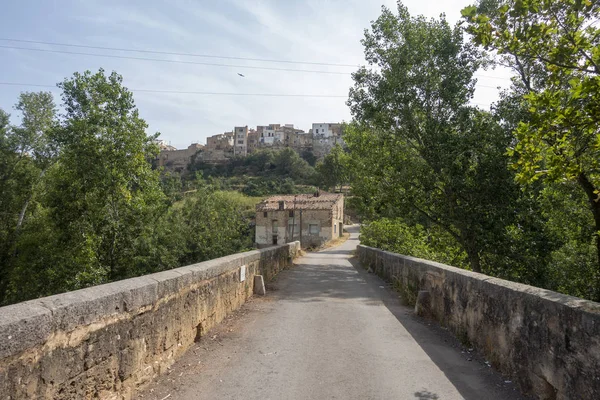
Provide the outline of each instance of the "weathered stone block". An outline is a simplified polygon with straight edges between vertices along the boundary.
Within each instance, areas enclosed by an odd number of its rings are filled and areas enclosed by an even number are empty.
[[[5,358],[42,343],[47,339],[51,332],[52,312],[37,301],[30,301],[0,308],[0,359]]]
[[[253,289],[255,294],[261,295],[265,296],[266,292],[263,276],[257,274],[254,278],[254,289]]]

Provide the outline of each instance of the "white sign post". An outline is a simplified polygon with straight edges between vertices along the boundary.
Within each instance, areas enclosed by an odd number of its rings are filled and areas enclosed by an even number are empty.
[[[240,267],[240,282],[241,282],[245,281],[246,277],[246,266],[244,265]]]

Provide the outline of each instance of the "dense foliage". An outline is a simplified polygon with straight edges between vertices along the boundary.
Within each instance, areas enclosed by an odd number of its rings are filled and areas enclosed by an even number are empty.
[[[122,84],[122,78],[114,72],[108,76],[101,70],[97,73],[78,73],[61,83],[64,114],[58,117],[51,93],[22,93],[15,108],[21,115],[21,125],[11,126],[8,113],[0,111],[0,303],[5,304],[162,270],[229,254],[250,248],[253,242],[251,219],[256,201],[241,194],[220,191],[220,187],[201,180],[195,182],[195,189],[184,192],[179,177],[159,176],[159,171],[152,169],[151,162],[158,150],[151,136],[146,134],[147,124],[139,116],[131,93]]]
[[[263,149],[252,152],[246,157],[238,157],[225,164],[217,164],[205,163],[199,159],[190,165],[186,180],[192,182],[198,179],[204,179],[217,183],[220,187],[239,191],[250,196],[264,196],[278,194],[312,193],[320,181],[320,177],[311,163],[315,163],[314,154],[307,150],[300,155],[295,151],[289,148],[279,150]]]
[[[363,229],[363,241],[386,249],[445,262],[494,275],[596,300],[600,299],[600,207],[598,199],[598,101],[599,29],[594,27],[600,7],[594,2],[574,0],[550,1],[485,0],[463,11],[471,41],[460,24],[452,28],[445,20],[411,16],[400,2],[396,14],[386,8],[365,34],[363,43],[368,64],[353,75],[355,83],[348,102],[355,120],[344,133],[350,155],[344,159],[361,214],[370,221]],[[470,105],[476,81],[472,74],[491,60],[514,69],[513,88],[502,93],[500,101],[488,112]]]
[[[565,186],[574,181],[586,196],[594,231],[596,246],[596,273],[588,278],[595,280],[596,292],[595,297],[600,299],[600,205],[598,194],[600,187],[600,142],[598,132],[600,117],[600,30],[597,24],[600,13],[600,3],[587,0],[501,0],[481,0],[478,5],[465,8],[463,12],[469,33],[473,35],[473,41],[487,49],[498,53],[500,62],[511,67],[515,72],[513,93],[520,95],[521,105],[530,114],[520,121],[514,131],[515,144],[510,149],[519,182],[528,185],[538,180]]]

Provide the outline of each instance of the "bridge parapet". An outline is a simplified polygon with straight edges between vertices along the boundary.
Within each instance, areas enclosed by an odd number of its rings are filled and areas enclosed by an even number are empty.
[[[407,303],[414,303],[422,290],[428,292],[426,309],[427,315],[447,327],[461,340],[472,345],[484,354],[494,367],[519,385],[523,392],[541,399],[600,399],[600,304],[547,290],[504,280],[426,260],[400,255],[361,245],[358,249],[358,256],[362,264],[383,278],[394,283]]]
[[[253,293],[253,277],[261,274],[268,280],[287,267],[300,251],[299,241],[284,245],[242,253],[166,271],[39,299],[0,308],[0,399],[39,398],[66,399],[101,398],[130,398],[136,388],[148,382],[167,368],[196,341],[229,313],[240,307]],[[242,266],[244,266],[245,279],[241,282]]]

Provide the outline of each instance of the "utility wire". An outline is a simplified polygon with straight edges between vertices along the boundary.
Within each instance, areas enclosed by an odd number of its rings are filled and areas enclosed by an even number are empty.
[[[274,93],[245,93],[223,92],[186,91],[165,90],[145,89],[135,89],[127,88],[130,90],[136,92],[161,93],[170,94],[186,94],[209,95],[220,95],[243,96],[253,96],[276,97],[302,97],[325,98],[347,98],[347,95],[330,95],[308,94],[288,94],[282,93],[278,94]],[[51,88],[56,89],[56,85],[32,84],[28,83],[10,82],[0,82],[0,85],[9,86],[36,87]],[[491,86],[479,85],[488,88],[498,88],[495,86]]]
[[[187,61],[150,58],[100,54],[55,50],[45,49],[27,48],[15,46],[8,46],[0,45],[0,48],[34,51],[43,52],[76,55],[123,59],[131,59],[136,60],[186,64],[212,66],[230,67],[232,68],[281,71],[282,71],[317,73],[340,75],[352,75],[348,72],[313,70],[284,68],[268,67],[250,66],[226,64],[211,63]],[[504,80],[508,80],[511,78],[507,78],[479,75],[474,77],[476,78],[480,77]],[[498,87],[496,86],[478,84],[477,85],[481,87],[496,88]]]
[[[498,76],[484,75],[475,73],[474,77],[477,78],[485,78],[503,80],[509,80],[512,78],[510,77],[502,77]]]
[[[223,92],[186,91],[163,90],[143,89],[127,89],[133,92],[162,93],[167,94],[180,94],[203,95],[215,95],[238,96],[277,97],[300,97],[323,98],[346,98],[349,96],[333,95],[305,94],[289,94],[267,93],[245,93]],[[57,87],[52,85],[33,84],[10,82],[0,82],[0,85],[14,86],[37,87],[50,88],[57,89]]]
[[[81,48],[106,50],[144,53],[194,57],[239,60],[265,62],[297,64],[317,65],[343,67],[358,67],[358,64],[348,64],[334,63],[314,62],[302,61],[282,60],[226,56],[178,52],[171,52],[151,50],[126,48],[107,47],[97,46],[81,45],[65,43],[49,42],[28,40],[4,38],[0,38],[0,41],[2,41],[37,44]]]
[[[110,58],[139,60],[198,65],[217,66],[236,68],[283,71],[335,74],[342,75],[351,75],[351,72],[328,71],[268,67],[250,66],[199,62],[150,58],[89,53],[60,50],[42,49],[0,45],[0,48],[53,53],[77,55],[81,55]],[[207,56],[205,57],[223,58],[258,61],[281,62],[333,66],[357,66],[346,64],[317,63],[307,62],[305,63],[293,61],[281,61],[261,59],[255,59],[235,57]],[[502,80],[509,80],[512,78],[506,77],[501,77],[486,75],[477,75],[476,73],[475,78],[486,78]],[[178,55],[189,55],[184,53],[173,53],[149,51],[144,52],[152,53]],[[101,48],[109,50],[123,50],[114,48]],[[77,46],[80,47],[85,47],[96,48],[91,46]],[[191,55],[193,56],[202,57],[201,55]],[[130,50],[133,51],[138,51],[142,52],[142,50]]]
[[[276,71],[285,71],[302,72],[327,74],[344,75],[351,75],[351,72],[326,71],[320,70],[310,70],[286,68],[268,67],[250,66],[240,65],[224,64],[201,62],[174,60],[128,56],[110,55],[68,51],[44,49],[30,48],[14,46],[8,46],[0,45],[1,48],[32,51],[63,54],[80,55],[109,58],[126,59],[171,63],[199,65],[213,66],[228,67],[244,69],[269,70]]]
[[[194,57],[239,60],[265,62],[329,66],[340,67],[360,67],[356,64],[330,63],[297,61],[255,58],[224,56],[179,52],[170,52],[153,50],[94,46],[65,43],[38,41],[18,39],[0,38],[0,41],[4,41],[47,45],[104,50],[134,52],[152,54],[157,54]],[[126,58],[126,56],[105,55],[90,53],[82,53],[44,49],[26,48],[14,46],[4,46],[0,45],[0,47],[5,48],[36,51],[55,52],[70,54],[75,54],[107,57]],[[503,77],[480,74],[475,73],[475,77],[503,80],[510,80],[510,77]],[[136,58],[132,58],[151,61],[191,63],[183,61],[158,59]],[[225,64],[199,63],[201,65],[206,65],[223,66],[245,68],[253,68],[251,67]],[[336,72],[304,70],[297,70],[304,72],[336,73]],[[280,69],[286,71],[297,71],[290,69]],[[349,73],[337,72],[339,74],[351,74]],[[263,67],[254,67],[257,68],[265,68]]]
[[[346,98],[349,96],[335,95],[324,95],[302,94],[286,94],[264,93],[242,93],[220,92],[181,91],[160,90],[144,89],[129,89],[130,91],[135,92],[157,93],[170,94],[204,95],[242,96],[269,97],[285,97],[308,98]],[[58,89],[56,86],[52,85],[34,84],[11,82],[0,82],[0,85],[28,87],[36,87]],[[481,106],[487,108],[491,107],[491,103],[487,104],[486,103],[472,102],[471,105]]]

